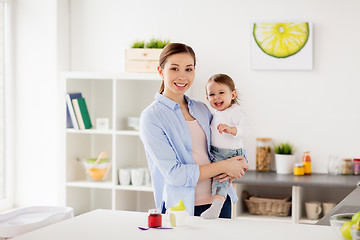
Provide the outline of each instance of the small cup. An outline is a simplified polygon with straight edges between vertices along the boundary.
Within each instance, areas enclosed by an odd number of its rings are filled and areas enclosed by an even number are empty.
[[[311,201],[309,202],[305,202],[305,205],[307,217],[308,219],[315,220],[319,219],[320,215],[322,211],[321,202],[315,201]]]
[[[131,169],[131,179],[132,185],[137,186],[139,186],[144,184],[144,169],[140,168],[133,168],[135,169]]]
[[[334,202],[323,202],[322,204],[323,214],[325,215],[331,211],[337,204]]]
[[[120,168],[119,171],[119,181],[120,185],[130,185],[131,175],[130,169],[126,168]]]
[[[150,171],[147,167],[145,170],[144,168],[144,184],[147,185],[151,185],[152,181],[151,183],[151,176]]]

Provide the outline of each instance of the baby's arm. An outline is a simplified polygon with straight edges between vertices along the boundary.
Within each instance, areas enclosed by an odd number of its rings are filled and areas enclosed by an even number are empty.
[[[224,132],[229,134],[233,134],[231,135],[236,136],[237,132],[237,128],[235,127],[229,127],[228,125],[224,124],[219,124],[217,127],[217,128],[219,132],[220,133],[222,134]]]

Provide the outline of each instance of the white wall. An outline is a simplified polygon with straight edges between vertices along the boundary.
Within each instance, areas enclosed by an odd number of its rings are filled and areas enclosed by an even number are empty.
[[[360,87],[360,71],[358,57],[360,53],[360,47],[357,40],[360,39],[360,32],[356,30],[360,19],[358,12],[360,8],[360,2],[356,0],[319,0],[315,1],[309,0],[264,0],[254,1],[248,0],[198,1],[186,0],[180,1],[158,0],[149,1],[85,0],[71,0],[71,68],[75,71],[105,71],[116,72],[123,71],[124,59],[124,51],[135,40],[147,40],[154,37],[167,38],[174,42],[183,42],[192,46],[197,54],[198,62],[196,81],[192,88],[192,96],[205,101],[204,83],[211,75],[217,73],[227,73],[235,80],[245,109],[252,125],[252,135],[246,142],[250,159],[251,168],[255,168],[255,138],[264,136],[273,138],[273,142],[290,141],[295,147],[299,161],[303,150],[308,147],[311,151],[314,172],[327,172],[327,162],[329,154],[336,154],[343,157],[360,157],[360,102],[358,94]],[[295,21],[304,20],[314,23],[314,69],[310,71],[252,71],[249,66],[250,52],[250,24],[254,21]]]
[[[69,61],[72,71],[103,71],[118,72],[123,71],[125,49],[135,40],[155,37],[168,38],[172,41],[188,43],[196,51],[198,60],[196,81],[192,89],[192,96],[205,101],[204,84],[211,74],[225,72],[234,78],[242,98],[242,104],[247,112],[253,128],[253,133],[247,144],[251,168],[255,167],[255,136],[271,136],[275,141],[290,140],[295,146],[299,157],[303,148],[311,148],[314,172],[326,172],[327,155],[334,153],[344,157],[360,156],[359,138],[360,134],[360,102],[357,93],[360,86],[358,60],[360,49],[357,41],[360,37],[357,25],[360,21],[360,2],[356,0],[316,0],[271,0],[248,1],[226,0],[221,1],[189,0],[176,1],[168,0],[139,1],[97,0],[69,0],[71,13],[70,22],[71,33],[70,58],[68,54],[67,35],[67,0],[16,0],[14,6],[15,11],[14,22],[15,74],[16,152],[15,158],[16,178],[16,205],[58,204],[61,175],[59,167],[61,135],[57,97],[59,93],[58,72],[68,69]],[[305,20],[312,21],[314,28],[314,71],[251,71],[249,67],[249,27],[251,22],[256,20],[276,21]]]
[[[58,90],[57,71],[57,30],[56,26],[57,0],[16,0],[14,6],[14,44],[15,54],[14,58],[15,92],[16,97],[15,108],[16,119],[15,124],[16,128],[15,141],[15,164],[16,174],[15,205],[19,207],[33,205],[49,205],[58,203],[59,179],[58,170],[58,117],[57,96]]]

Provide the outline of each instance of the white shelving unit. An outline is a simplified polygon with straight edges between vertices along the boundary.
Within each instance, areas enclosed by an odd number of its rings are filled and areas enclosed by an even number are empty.
[[[139,117],[142,111],[153,101],[154,97],[160,86],[161,80],[158,74],[120,73],[65,72],[61,75],[64,97],[67,92],[81,92],[86,101],[93,126],[93,128],[85,130],[64,129],[64,153],[65,191],[64,195],[66,205],[74,208],[76,215],[99,208],[118,210],[126,210],[145,211],[155,207],[151,186],[121,186],[118,182],[118,169],[126,167],[132,168],[141,167],[148,167],[143,146],[139,137],[139,132],[127,126],[127,117]],[[107,177],[104,181],[89,181],[76,158],[95,158],[102,151],[108,152],[108,157],[112,162],[112,168]],[[109,118],[109,130],[96,130],[96,118]],[[66,117],[65,96],[62,100],[62,111]]]

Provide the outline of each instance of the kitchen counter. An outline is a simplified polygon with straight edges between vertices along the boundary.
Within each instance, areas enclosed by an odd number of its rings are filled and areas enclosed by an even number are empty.
[[[253,220],[227,219],[205,220],[199,217],[189,217],[187,226],[170,229],[151,229],[146,231],[138,230],[138,226],[147,227],[147,213],[106,210],[96,210],[68,220],[48,226],[20,236],[12,239],[15,240],[41,240],[45,239],[58,240],[69,240],[82,239],[93,240],[104,239],[108,240],[133,239],[179,240],[190,239],[231,239],[235,238],[244,239],[279,239],[306,240],[318,239],[337,240],[338,238],[331,227],[325,226],[271,222],[255,221]],[[163,226],[169,226],[169,223],[163,218]]]
[[[314,173],[310,175],[299,176],[295,176],[292,174],[278,174],[275,172],[259,172],[252,170],[248,170],[243,178],[234,180],[233,183],[240,183],[257,185],[267,185],[288,186],[321,187],[343,187],[356,188],[357,184],[360,180],[360,176],[352,175],[334,175]]]
[[[360,186],[359,186],[353,191],[345,198],[333,209],[326,215],[315,224],[320,225],[330,225],[330,217],[335,214],[346,213],[355,213],[359,211],[360,211]]]

